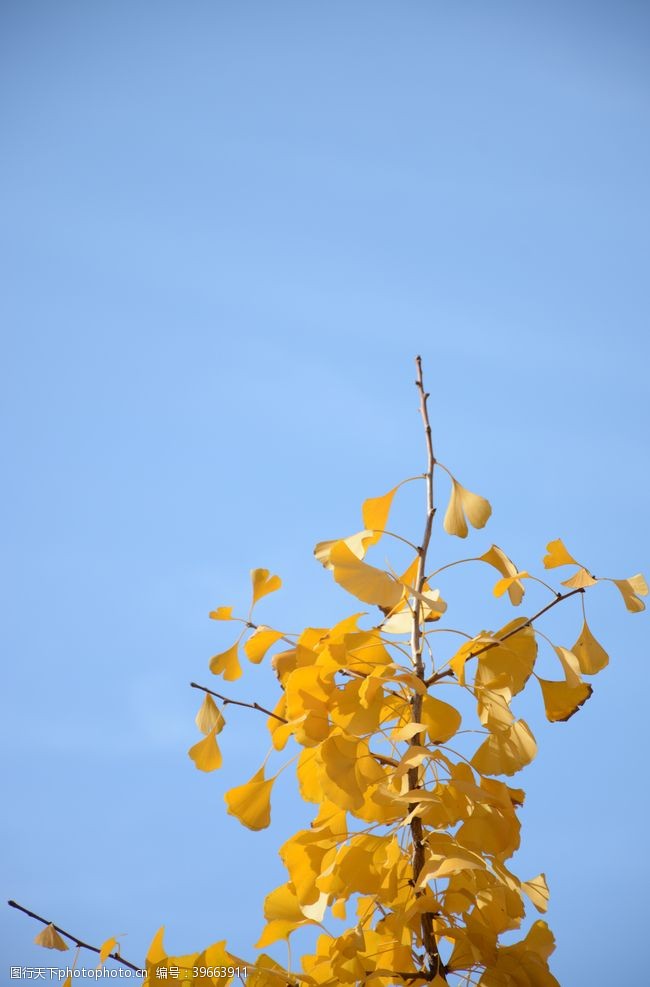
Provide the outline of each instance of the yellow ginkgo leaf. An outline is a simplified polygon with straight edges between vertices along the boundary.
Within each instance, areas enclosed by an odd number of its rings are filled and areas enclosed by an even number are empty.
[[[455,838],[443,833],[431,835],[427,841],[429,849],[427,859],[418,879],[418,886],[423,887],[429,880],[448,877],[466,871],[486,869],[486,862],[480,855],[459,844]]]
[[[346,917],[346,900],[342,898],[335,900],[330,909],[333,917],[342,921],[345,921]]]
[[[482,650],[488,644],[496,643],[496,637],[488,632],[482,632],[481,634],[463,644],[453,657],[450,659],[449,664],[461,685],[465,685],[465,663],[475,654]]]
[[[206,694],[204,699],[195,719],[196,725],[203,734],[207,734],[214,729],[216,733],[220,733],[226,723],[223,715],[210,695]]]
[[[583,566],[573,576],[561,583],[561,584],[572,589],[584,588],[595,585],[597,581]]]
[[[292,723],[282,722],[282,719],[286,720],[286,697],[283,691],[273,711],[275,715],[267,718],[267,727],[271,737],[273,745],[276,750],[282,750],[285,746],[294,729]]]
[[[489,977],[483,979],[485,987],[494,987],[509,984],[529,984],[538,987],[560,987],[559,982],[549,971],[547,961],[548,957],[555,947],[554,938],[545,922],[538,920],[531,927],[525,938],[521,941],[508,946],[499,946],[490,969]]]
[[[456,734],[461,724],[461,715],[455,707],[428,694],[423,696],[421,720],[426,727],[430,741],[434,744],[443,744]]]
[[[513,581],[507,587],[509,597],[512,604],[518,606],[522,601],[524,594],[524,586],[517,578],[518,572],[517,568],[505,553],[497,545],[491,545],[493,546],[478,559],[492,566],[500,572],[503,577],[515,577]]]
[[[268,894],[264,902],[264,916],[267,921],[274,920],[284,920],[294,923],[301,922],[304,918],[293,884],[287,882]]]
[[[551,681],[540,678],[539,682],[542,692],[547,719],[552,722],[564,722],[577,712],[580,707],[589,699],[593,691],[591,685],[580,681],[575,684],[570,684],[566,681]]]
[[[402,598],[406,589],[386,572],[369,565],[358,559],[344,542],[338,542],[331,549],[330,558],[334,578],[336,582],[353,595],[364,602],[392,609]]]
[[[393,498],[398,488],[397,485],[383,496],[367,499],[362,506],[362,515],[364,528],[371,533],[365,543],[365,547],[376,544],[380,539],[386,527]]]
[[[157,931],[152,941],[147,954],[146,959],[147,964],[155,965],[160,963],[168,957],[163,943],[164,935],[164,925]]]
[[[546,912],[550,895],[545,876],[543,873],[534,878],[521,884],[521,888],[529,898],[532,903],[539,912]]]
[[[251,830],[258,831],[268,827],[270,823],[270,799],[274,778],[265,781],[263,766],[247,783],[229,790],[225,795],[225,799],[229,814],[234,815],[244,825]]]
[[[287,973],[278,963],[265,953],[261,953],[257,958],[253,966],[242,962],[238,965],[247,967],[248,975],[246,979],[246,987],[286,987],[288,980]],[[316,982],[310,977],[301,977],[301,981],[304,981],[305,987],[315,987]],[[218,984],[219,980],[214,982]]]
[[[179,987],[199,987],[229,987],[233,982],[234,977],[227,973],[227,968],[245,965],[244,961],[240,960],[225,949],[225,939],[211,945],[202,952],[191,957],[176,958],[168,963],[170,967],[168,978],[173,983],[177,975],[171,967],[174,966],[188,972],[177,982]],[[200,976],[189,979],[194,967],[203,968],[208,971],[212,970],[212,977],[208,974],[204,977]],[[156,980],[152,979],[152,987],[157,986]]]
[[[396,612],[386,618],[380,625],[382,633],[387,634],[403,634],[408,633],[412,630],[414,619],[413,613],[410,609]]]
[[[585,618],[579,638],[570,650],[577,657],[582,674],[593,675],[605,668],[609,661],[609,656],[592,634]]]
[[[242,674],[242,670],[238,655],[238,642],[234,642],[236,643],[224,652],[216,655],[211,658],[209,663],[209,667],[212,673],[218,675],[222,674],[225,680],[232,681],[238,679]]]
[[[253,603],[255,603],[264,596],[277,590],[281,587],[282,583],[280,577],[276,575],[270,575],[269,569],[258,568],[251,571],[251,576],[253,591]]]
[[[283,637],[283,633],[260,625],[255,631],[251,637],[244,643],[244,650],[250,661],[257,664],[261,661],[271,646]]]
[[[632,612],[640,612],[645,610],[645,605],[639,597],[648,595],[648,588],[645,577],[640,573],[628,579],[620,580],[610,580],[616,585],[624,600],[627,609]]]
[[[560,538],[547,543],[547,554],[543,559],[543,566],[548,569],[570,564],[580,565],[570,554]]]
[[[504,595],[506,591],[510,592],[511,589],[515,588],[518,583],[521,588],[521,580],[529,577],[529,573],[526,571],[522,571],[510,576],[505,577],[497,581],[493,589],[494,596],[498,598]],[[521,595],[523,596],[523,591],[521,591]]]
[[[387,619],[382,624],[382,630],[388,633],[400,633],[412,626],[413,614],[411,607],[409,606],[408,593],[405,593],[395,606],[391,608],[382,608]],[[397,577],[397,581],[402,584],[410,593],[412,587],[417,584],[420,559],[417,554],[403,573]]]
[[[579,661],[576,655],[570,650],[560,646],[554,646],[555,653],[559,659],[562,666],[567,684],[572,687],[576,687],[582,683]]]
[[[286,938],[298,927],[314,920],[318,921],[322,920],[324,908],[319,909],[320,914],[316,918],[309,913],[310,906],[300,906],[294,885],[289,882],[273,890],[266,898],[264,904],[264,915],[268,923],[256,945],[258,949],[271,944],[279,939]],[[324,899],[324,906],[327,902],[327,895],[320,897]]]
[[[427,863],[422,870],[418,879],[418,886],[423,886],[430,880],[441,879],[468,870],[481,870],[485,868],[485,863],[475,854],[472,860],[468,857],[456,855],[444,858],[434,858]]]
[[[426,728],[424,724],[420,722],[411,722],[394,729],[391,733],[391,740],[398,741],[410,740],[417,734],[426,732]]]
[[[325,793],[332,802],[338,806],[353,811],[359,809],[364,800],[364,793],[357,766],[360,766],[359,755],[360,744],[356,739],[342,734],[331,733],[321,746],[320,751],[324,771],[322,782]]]
[[[232,606],[223,606],[209,612],[209,618],[215,620],[232,620]]]
[[[366,551],[366,547],[372,536],[372,532],[365,529],[343,539],[337,539],[324,541],[317,544],[314,549],[314,554],[317,560],[327,569],[331,569],[332,567],[330,556],[332,548],[340,542],[343,542],[358,559],[363,559]]]
[[[193,761],[197,769],[207,772],[210,772],[221,767],[222,763],[222,756],[217,743],[216,738],[217,727],[215,725],[205,737],[191,748],[188,752],[189,756]]]
[[[480,528],[484,527],[491,514],[491,506],[486,499],[468,490],[452,477],[452,491],[443,523],[444,530],[448,533],[464,538],[468,535],[467,519],[474,528]]]
[[[537,654],[537,644],[535,635],[529,621],[519,616],[498,631],[495,636],[504,639],[495,647],[487,649],[479,657],[475,683],[486,689],[501,689],[506,686],[514,696],[522,691],[533,670]]]
[[[288,939],[292,932],[302,925],[306,924],[307,920],[301,915],[299,921],[292,921],[285,919],[272,919],[268,921],[261,935],[255,944],[255,948],[260,949],[269,946],[281,939]]]
[[[112,937],[108,939],[101,945],[99,953],[100,961],[98,967],[102,965],[114,950],[118,942],[117,937]]]
[[[537,747],[534,737],[524,720],[517,720],[506,729],[491,734],[478,749],[471,760],[471,764],[482,774],[492,775],[503,774],[509,776],[514,774],[533,760],[537,751]]]
[[[34,943],[49,949],[55,949],[61,951],[67,951],[69,947],[59,934],[53,924],[49,923],[35,938]]]

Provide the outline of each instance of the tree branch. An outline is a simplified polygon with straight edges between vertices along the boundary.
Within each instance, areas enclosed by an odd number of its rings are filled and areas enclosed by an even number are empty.
[[[229,704],[256,710],[276,719],[285,724],[290,723],[287,719],[267,709],[256,702],[251,703],[232,699],[197,683],[191,682],[191,687],[202,691],[221,700],[224,706]],[[399,762],[388,756],[369,751],[369,754],[379,762],[390,766],[397,767]]]
[[[577,594],[584,594],[585,590],[583,586],[564,593],[558,593],[555,599],[541,609],[535,614],[517,627],[509,631],[496,640],[487,643],[468,656],[466,662],[480,655],[493,648],[497,647],[511,637],[519,633],[525,628],[530,626],[539,618],[554,607],[563,601]],[[425,680],[427,687],[433,684],[440,679],[454,674],[450,668],[442,672],[438,673]]]
[[[100,955],[100,948],[89,944],[68,932],[46,919],[27,909],[13,900],[6,902],[9,906],[18,910],[47,926],[51,925],[60,934],[73,942],[79,947]],[[132,970],[139,973],[144,973],[144,970],[120,956],[117,952],[109,954],[109,958],[111,958]]]
[[[202,691],[219,699],[225,706],[229,704],[256,710],[276,719],[285,724],[289,722],[286,718],[267,709],[256,702],[251,703],[237,700],[230,698],[199,684],[192,682],[190,684],[191,687]]]
[[[422,543],[418,550],[418,565],[416,583],[418,594],[422,595],[426,576],[426,561],[436,509],[434,505],[433,474],[436,461],[433,451],[431,429],[428,414],[427,400],[430,395],[424,390],[421,357],[416,356],[417,375],[416,385],[420,395],[420,413],[424,429],[427,453],[427,469],[425,474],[427,511]],[[446,970],[441,958],[433,925],[433,913],[423,912],[421,916],[421,933],[431,980],[438,976],[447,984]],[[411,657],[416,675],[424,682],[425,674],[422,652],[422,633],[420,625],[422,606],[420,598],[416,598],[414,602],[411,638]],[[414,887],[425,864],[425,845],[423,839],[423,825],[419,816],[414,816],[410,823],[413,846],[412,862]],[[422,695],[414,691],[411,702],[413,722],[421,722],[422,706]],[[410,789],[414,790],[420,787],[418,768],[411,768],[408,773]],[[417,744],[420,735],[416,734],[410,744]],[[416,897],[421,897],[425,891],[415,890]],[[415,808],[415,804],[409,804],[409,813]]]

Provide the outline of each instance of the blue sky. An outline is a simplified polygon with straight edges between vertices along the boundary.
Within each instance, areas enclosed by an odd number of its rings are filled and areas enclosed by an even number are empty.
[[[647,568],[647,436],[650,11],[642,2],[289,3],[27,2],[0,8],[2,333],[4,677],[4,893],[91,942],[124,932],[123,954],[139,961],[159,924],[166,923],[168,947],[182,953],[225,937],[235,951],[249,952],[260,931],[262,896],[284,879],[276,849],[302,817],[289,778],[282,782],[270,832],[252,835],[224,813],[223,792],[251,775],[266,752],[262,718],[230,711],[221,773],[204,777],[187,759],[198,701],[187,682],[209,680],[208,658],[232,642],[206,615],[218,603],[246,607],[249,568],[264,565],[283,575],[285,589],[265,603],[264,619],[289,629],[330,623],[350,609],[310,554],[315,541],[356,531],[361,501],[424,467],[412,357],[423,354],[437,452],[466,485],[491,498],[495,517],[471,544],[479,553],[495,540],[527,568],[539,563],[547,540],[560,536],[600,574],[622,577]],[[547,873],[553,897],[548,919],[559,941],[552,968],[562,984],[606,985],[613,955],[619,983],[635,982],[645,961],[647,855],[647,624],[604,588],[590,609],[592,629],[613,654],[589,704],[567,724],[545,725],[539,703],[525,712],[541,746],[537,761],[520,778],[528,793],[518,873]],[[0,920],[4,964],[51,965],[50,955],[31,945],[37,926],[7,908]],[[510,619],[506,603],[463,611],[467,630]],[[253,669],[237,694],[264,699],[274,691],[263,669]],[[569,645],[577,634],[579,615],[567,613],[550,626]],[[437,533],[432,548],[445,561],[466,550]],[[402,530],[420,531],[420,508],[410,500]],[[489,580],[475,585],[479,600],[489,597]]]

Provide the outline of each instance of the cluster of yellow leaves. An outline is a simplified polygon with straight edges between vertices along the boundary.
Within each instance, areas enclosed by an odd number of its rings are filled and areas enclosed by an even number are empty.
[[[528,724],[516,715],[512,702],[536,678],[548,720],[566,721],[587,701],[593,689],[583,678],[603,670],[609,658],[584,619],[574,646],[552,645],[561,672],[556,680],[537,675],[538,639],[535,621],[553,606],[604,581],[614,582],[630,611],[641,611],[648,588],[641,574],[625,580],[599,580],[556,539],[548,544],[545,569],[568,565],[577,568],[551,602],[530,617],[518,617],[496,630],[472,634],[448,660],[436,659],[431,636],[443,628],[447,606],[423,569],[424,552],[406,539],[416,553],[403,572],[372,566],[365,557],[388,531],[389,513],[400,484],[383,495],[366,501],[362,508],[363,529],[348,537],[319,543],[314,553],[336,583],[362,603],[377,608],[375,626],[362,626],[363,613],[355,613],[330,628],[307,627],[297,636],[251,620],[254,607],[282,583],[266,569],[253,569],[251,606],[246,618],[235,617],[231,606],[220,606],[209,617],[242,626],[237,640],[210,660],[210,671],[230,682],[242,677],[241,653],[256,666],[269,656],[281,690],[273,711],[241,701],[266,714],[272,754],[294,744],[297,782],[303,800],[317,807],[311,826],[292,835],[279,849],[288,880],[267,895],[258,951],[273,947],[307,925],[321,930],[312,953],[303,956],[301,972],[287,970],[263,951],[252,964],[230,954],[222,941],[195,955],[169,957],[159,931],[147,956],[148,983],[170,975],[172,969],[247,967],[249,987],[392,987],[396,984],[450,984],[450,978],[479,975],[481,987],[558,987],[547,965],[555,941],[544,921],[536,920],[521,941],[504,947],[499,937],[521,927],[527,902],[544,913],[550,897],[544,874],[522,882],[506,865],[521,844],[518,811],[525,793],[501,780],[517,773],[534,759],[538,747]],[[269,826],[274,776],[261,767],[248,781],[225,792],[227,811],[252,831]],[[490,504],[450,475],[452,491],[442,526],[450,534],[466,538],[469,525],[481,529],[491,514]],[[211,772],[223,764],[217,738],[226,722],[212,695],[206,694],[195,720],[203,737],[188,752],[198,770]],[[494,568],[500,576],[492,592],[519,607],[532,574],[520,570],[497,545],[472,558]],[[469,741],[458,708],[439,696],[442,683],[470,691],[476,701],[479,741]],[[324,931],[327,913],[351,925],[337,936]],[[185,983],[229,985],[233,976],[190,978]],[[52,926],[41,933],[42,944],[65,949]],[[110,938],[101,948],[102,963],[118,941]],[[423,670],[425,657],[433,664],[428,678]]]
[[[582,677],[603,669],[609,659],[585,620],[573,648],[554,647],[562,675],[557,681],[535,675],[538,646],[533,618],[519,617],[495,631],[475,634],[447,661],[448,675],[475,695],[482,738],[468,760],[449,749],[461,727],[460,711],[434,694],[435,683],[446,677],[442,669],[428,681],[415,673],[408,647],[415,620],[426,640],[428,624],[442,619],[447,607],[419,569],[418,553],[402,574],[370,565],[364,557],[387,532],[389,512],[398,487],[363,503],[363,529],[347,538],[318,543],[314,554],[339,585],[363,603],[378,607],[383,615],[376,626],[363,628],[357,612],[331,628],[307,628],[295,638],[268,626],[243,623],[252,630],[242,647],[250,662],[259,663],[273,650],[272,665],[283,690],[267,722],[273,750],[282,751],[291,739],[300,747],[295,770],[302,799],[319,807],[310,828],[295,833],[279,850],[289,880],[268,895],[264,904],[265,925],[256,946],[261,950],[288,938],[298,928],[321,925],[328,911],[343,921],[352,908],[357,922],[340,936],[320,935],[314,953],[303,957],[300,975],[276,968],[267,975],[287,978],[282,983],[384,987],[397,983],[449,983],[449,976],[480,970],[484,986],[532,983],[552,987],[557,983],[547,968],[554,939],[545,924],[538,920],[518,944],[502,947],[498,937],[521,926],[527,899],[539,912],[547,909],[548,891],[544,875],[522,882],[506,866],[520,844],[519,809],[525,794],[494,776],[513,776],[535,757],[537,746],[528,724],[513,713],[512,702],[533,676],[538,680],[548,720],[568,720],[592,693]],[[227,810],[252,830],[269,826],[273,783],[262,767],[250,780],[226,793]],[[465,538],[469,524],[481,529],[490,515],[489,503],[453,479],[444,525],[446,532]],[[529,572],[521,571],[497,545],[475,558],[498,571],[494,594],[520,606]],[[215,741],[224,719],[208,695],[196,720],[205,737],[189,751],[197,767],[210,771],[222,762]],[[578,572],[564,583],[569,592],[581,592],[598,582],[558,541],[549,543],[545,567],[574,564]],[[422,966],[424,915],[447,958],[433,982]],[[240,676],[239,649],[243,635],[228,650],[212,659],[211,670],[229,680]],[[640,576],[614,581],[631,609],[640,609],[646,583]],[[263,569],[252,573],[253,586],[277,588],[279,580]],[[417,824],[423,852],[417,874],[414,870],[413,826]],[[231,607],[220,607],[210,617],[233,621]]]
[[[554,681],[535,673],[538,644],[534,617],[519,617],[496,630],[476,633],[429,680],[415,672],[411,649],[414,624],[429,648],[428,626],[443,617],[447,607],[419,567],[419,552],[402,574],[368,564],[365,554],[386,534],[390,510],[399,485],[382,496],[365,501],[362,510],[363,530],[345,538],[318,543],[314,555],[345,591],[382,612],[376,627],[361,627],[358,612],[331,628],[308,628],[294,637],[265,625],[242,621],[252,631],[243,644],[244,655],[257,664],[273,649],[272,664],[282,690],[267,724],[273,749],[281,752],[292,739],[299,747],[295,771],[302,799],[319,807],[310,828],[296,832],[279,850],[289,880],[268,895],[263,906],[266,922],[256,948],[266,949],[304,926],[321,926],[327,912],[344,921],[352,908],[357,921],[341,935],[322,934],[298,975],[276,966],[259,982],[327,986],[360,984],[385,987],[398,983],[449,983],[449,977],[480,970],[482,987],[530,984],[553,987],[558,984],[547,967],[554,940],[544,921],[536,921],[518,944],[501,946],[498,937],[521,927],[527,899],[539,911],[546,911],[549,893],[544,875],[522,882],[506,866],[521,841],[517,810],[525,794],[494,776],[512,776],[533,760],[538,747],[527,723],[515,715],[511,703],[536,677],[549,721],[568,720],[590,696],[593,688],[582,679],[603,669],[609,658],[584,620],[573,647],[553,646],[562,676]],[[253,831],[269,826],[273,780],[260,768],[248,782],[226,792],[227,810]],[[436,684],[448,677],[474,694],[482,737],[469,759],[450,748],[461,727],[461,712],[434,693]],[[481,529],[491,514],[490,504],[452,479],[451,495],[443,526],[448,533],[466,538],[469,524]],[[198,768],[209,771],[222,764],[215,737],[225,723],[214,701],[207,695],[196,721],[204,737],[189,752]],[[498,545],[475,557],[500,573],[493,594],[520,606],[529,572],[519,570]],[[577,572],[563,583],[569,596],[583,592],[599,581],[556,540],[548,545],[545,568],[574,564]],[[210,663],[211,670],[229,680],[240,677],[239,648],[243,635]],[[630,610],[642,610],[646,585],[641,575],[614,581]],[[422,960],[425,918],[445,959],[433,981]],[[266,570],[253,571],[253,604],[281,583]],[[209,615],[215,619],[234,620],[231,607],[221,607]],[[414,833],[421,845],[419,869],[414,871]]]
[[[562,585],[574,589],[582,589],[595,585],[599,580],[570,554],[561,540],[557,539],[547,545],[547,554],[543,560],[544,567],[548,569],[568,565],[574,565],[578,567],[577,572],[570,578],[562,582]],[[627,609],[631,612],[640,612],[645,610],[645,605],[640,597],[648,595],[648,586],[643,575],[639,573],[626,579],[615,579],[608,577],[601,581],[611,582],[617,587],[625,603]]]

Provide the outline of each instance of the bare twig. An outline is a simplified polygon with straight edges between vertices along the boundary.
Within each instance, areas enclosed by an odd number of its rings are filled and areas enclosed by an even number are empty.
[[[190,686],[217,698],[222,702],[224,706],[229,705],[234,705],[257,710],[286,724],[288,720],[280,715],[273,712],[262,706],[256,702],[251,703],[237,700],[230,698],[199,684],[191,681]]]
[[[100,948],[89,944],[68,932],[46,919],[31,911],[13,900],[9,900],[7,905],[18,910],[40,922],[46,926],[51,926],[60,934],[73,942],[79,947],[100,955]],[[143,969],[128,961],[121,956],[117,952],[113,952],[108,956],[126,967],[138,973],[145,973]]]

